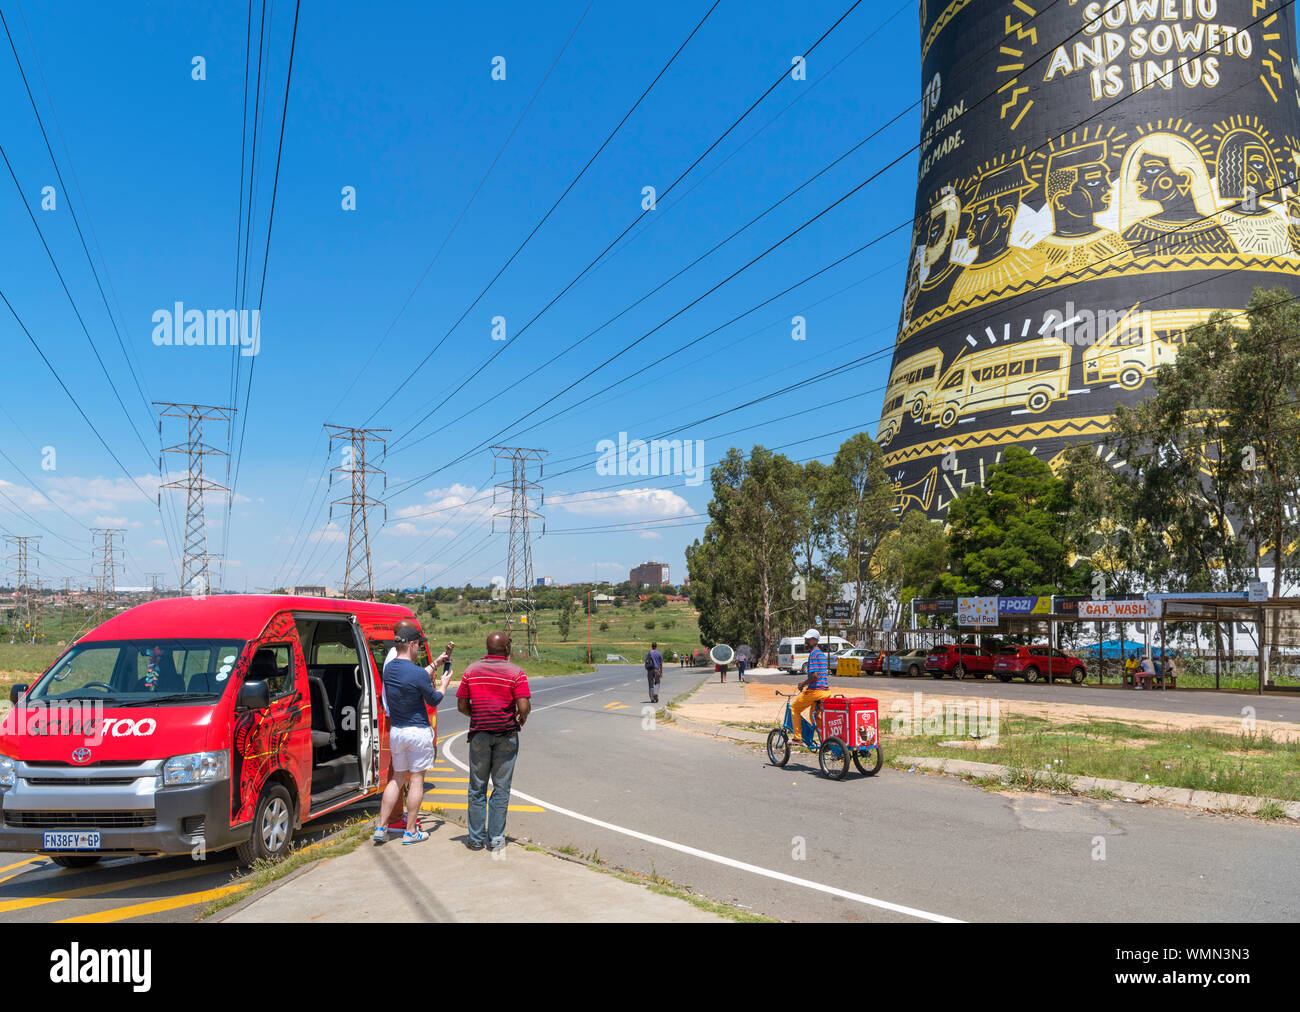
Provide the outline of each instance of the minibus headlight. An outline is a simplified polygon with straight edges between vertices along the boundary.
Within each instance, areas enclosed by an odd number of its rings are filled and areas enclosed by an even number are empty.
[[[217,752],[203,752],[173,757],[166,761],[163,768],[163,782],[165,786],[210,782],[229,779],[229,754],[226,750]]]
[[[12,758],[4,754],[0,753],[0,788],[9,787],[14,786],[16,779],[16,764]]]

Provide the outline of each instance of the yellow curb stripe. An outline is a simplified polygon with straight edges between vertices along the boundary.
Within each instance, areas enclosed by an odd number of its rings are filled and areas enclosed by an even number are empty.
[[[228,870],[234,867],[230,862],[156,874],[139,878],[106,883],[48,895],[0,901],[0,913],[15,911],[72,899],[77,899],[110,893]]]
[[[90,914],[59,920],[54,923],[102,923],[119,921],[212,901],[248,887],[250,883],[240,883],[192,893],[105,910]]]
[[[428,782],[453,783],[469,783],[470,778],[444,777],[436,777],[436,781],[431,780]]]
[[[427,802],[421,805],[421,811],[433,811],[438,808],[461,811],[468,810],[468,803],[459,803],[441,802],[431,803]],[[508,812],[526,812],[541,813],[547,811],[543,807],[528,805],[507,805]]]
[[[36,870],[28,866],[30,866],[45,859],[39,857],[35,857],[30,859],[12,864],[0,869],[0,873],[15,868],[26,868],[26,870]],[[25,873],[25,871],[20,871],[0,878],[0,883],[8,881]]]

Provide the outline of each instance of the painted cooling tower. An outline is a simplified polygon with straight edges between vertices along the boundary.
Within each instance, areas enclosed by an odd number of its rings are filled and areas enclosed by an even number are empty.
[[[913,243],[893,362],[877,434],[903,511],[918,508],[940,518],[963,486],[980,482],[1006,446],[1018,443],[1051,464],[1072,441],[1101,439],[1115,407],[1148,396],[1155,369],[1175,356],[1187,330],[1218,309],[1243,309],[1255,286],[1300,288],[1300,194],[1300,109],[1294,13],[1282,0],[921,0],[923,118]]]

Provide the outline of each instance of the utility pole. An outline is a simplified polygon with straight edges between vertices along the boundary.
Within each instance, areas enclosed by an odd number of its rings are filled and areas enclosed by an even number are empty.
[[[368,465],[366,450],[368,442],[381,444],[380,460],[384,460],[388,429],[349,427],[326,423],[324,427],[329,431],[329,454],[333,453],[336,439],[341,444],[342,464],[331,469],[331,488],[335,473],[348,474],[351,480],[351,495],[331,502],[330,519],[335,505],[348,505],[350,516],[347,555],[345,566],[343,593],[346,599],[374,600],[373,566],[369,542],[368,508],[384,506],[386,519],[386,507],[381,500],[369,497],[367,489],[368,479],[372,476],[380,476],[386,489],[386,476],[384,470]]]
[[[156,572],[151,572],[146,574],[150,580],[151,586],[151,599],[156,599],[161,596],[161,590],[160,581],[163,574]]]
[[[33,605],[29,574],[29,550],[39,551],[39,537],[6,535],[4,539],[6,543],[14,546],[14,553],[8,557],[14,561],[15,583],[15,632],[18,636],[11,635],[11,642],[19,641],[36,642],[37,632],[37,608]]]
[[[181,591],[204,597],[210,590],[210,560],[217,557],[207,555],[203,497],[206,492],[230,491],[226,487],[206,478],[203,471],[203,457],[210,455],[226,456],[225,452],[203,442],[203,421],[218,420],[227,423],[227,432],[236,409],[184,403],[154,402],[159,411],[159,438],[162,442],[162,418],[184,418],[187,423],[187,438],[185,443],[160,448],[159,469],[162,475],[162,455],[166,453],[184,453],[187,460],[187,473],[185,479],[160,485],[158,499],[160,507],[162,489],[184,489],[187,494],[186,525],[180,576]]]
[[[539,658],[536,636],[535,605],[533,594],[533,574],[529,519],[542,519],[541,514],[531,510],[530,492],[539,506],[545,504],[541,485],[527,478],[528,463],[536,462],[540,479],[543,458],[547,451],[520,447],[492,446],[496,461],[511,461],[512,480],[509,484],[499,483],[494,487],[494,506],[497,491],[509,489],[511,494],[510,511],[495,514],[494,518],[508,518],[510,523],[506,585],[507,631],[510,632],[515,613],[519,612],[519,621],[525,628],[527,657]]]
[[[100,624],[104,619],[108,603],[115,596],[116,573],[115,550],[117,546],[115,540],[126,533],[125,529],[91,529],[92,537],[102,538],[101,544],[93,546],[93,552],[97,557],[92,567],[92,577],[97,582],[91,622],[92,626]]]

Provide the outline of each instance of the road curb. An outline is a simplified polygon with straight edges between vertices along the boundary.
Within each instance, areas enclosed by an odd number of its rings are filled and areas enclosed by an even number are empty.
[[[1286,818],[1300,821],[1300,802],[1120,781],[1080,775],[1060,775],[1060,779],[1077,792],[1109,791],[1134,802],[1154,801],[1224,814],[1252,815],[1268,805],[1280,806]],[[1010,770],[1004,765],[945,758],[900,756],[895,762],[950,775],[1006,778]]]

